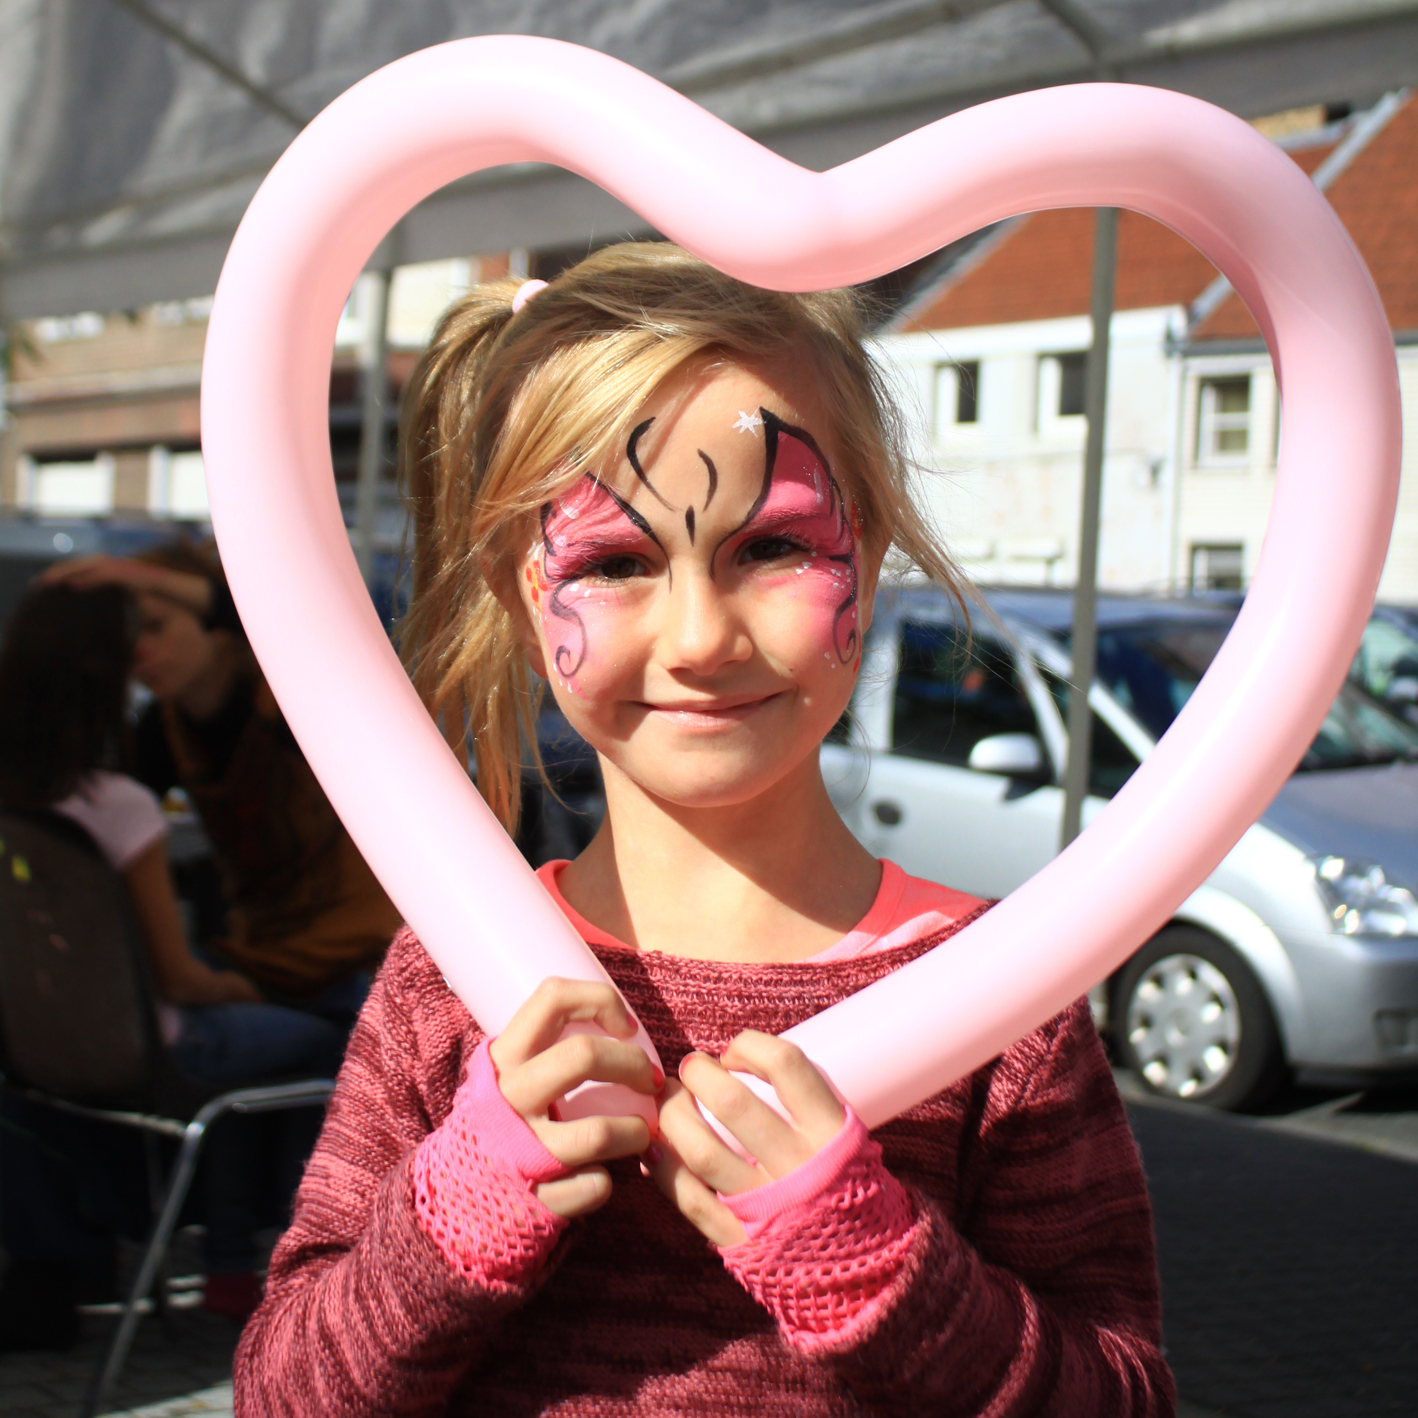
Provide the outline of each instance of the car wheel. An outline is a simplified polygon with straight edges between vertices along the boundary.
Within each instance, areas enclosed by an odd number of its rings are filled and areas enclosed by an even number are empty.
[[[1120,1061],[1158,1095],[1230,1110],[1256,1106],[1272,1093],[1284,1076],[1284,1060],[1275,1019],[1263,990],[1240,955],[1214,935],[1197,927],[1177,925],[1165,928],[1137,953],[1118,975],[1113,997],[1114,1038]]]

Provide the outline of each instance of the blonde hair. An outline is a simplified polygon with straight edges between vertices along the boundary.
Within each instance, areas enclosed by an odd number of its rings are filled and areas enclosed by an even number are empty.
[[[863,304],[852,290],[788,294],[748,286],[668,243],[626,243],[605,248],[560,275],[514,314],[511,302],[521,283],[505,279],[477,287],[447,311],[406,387],[399,462],[414,529],[413,592],[400,632],[403,655],[415,686],[454,747],[472,747],[480,791],[509,833],[517,828],[523,741],[536,756],[535,720],[542,686],[533,686],[517,628],[501,599],[517,596],[516,561],[530,543],[540,508],[622,444],[635,414],[668,376],[697,355],[753,362],[789,357],[810,359],[835,426],[836,475],[857,506],[865,541],[880,552],[891,546],[963,604],[960,578],[946,550],[912,504],[903,426],[879,372],[863,349]]]

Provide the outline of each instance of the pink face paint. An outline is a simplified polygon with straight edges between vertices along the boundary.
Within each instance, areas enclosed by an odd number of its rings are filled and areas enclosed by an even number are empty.
[[[540,615],[543,632],[552,651],[552,668],[560,682],[574,693],[583,693],[583,678],[595,665],[594,647],[615,639],[614,619],[622,598],[622,587],[603,574],[608,566],[644,556],[651,545],[661,546],[649,524],[622,499],[593,476],[585,476],[565,494],[542,508],[540,545],[535,549],[528,570],[532,585],[532,599]]]
[[[765,408],[759,411],[765,434],[765,473],[760,492],[744,521],[719,543],[710,566],[715,568],[726,545],[735,557],[752,550],[755,543],[780,542],[802,546],[801,556],[791,552],[779,558],[787,568],[774,574],[777,581],[794,584],[795,594],[822,607],[822,641],[830,644],[838,662],[845,665],[856,661],[860,646],[858,618],[859,550],[852,515],[822,453],[810,433],[786,424]]]

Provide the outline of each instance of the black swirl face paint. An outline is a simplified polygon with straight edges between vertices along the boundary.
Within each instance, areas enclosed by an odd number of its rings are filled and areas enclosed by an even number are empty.
[[[800,555],[791,555],[784,574],[797,584],[794,594],[819,604],[831,623],[822,627],[839,664],[855,663],[860,651],[859,606],[860,563],[859,536],[852,508],[848,505],[819,445],[809,431],[789,425],[764,407],[757,412],[764,432],[764,473],[756,498],[742,522],[718,541],[710,560],[710,575],[720,577],[731,559],[779,544],[800,549]]]
[[[606,639],[607,617],[614,614],[621,594],[612,573],[631,565],[649,544],[663,551],[662,543],[647,521],[626,500],[589,473],[555,502],[542,505],[540,542],[525,568],[533,599],[552,653],[552,666],[559,681],[574,694],[582,692],[580,680],[596,641]]]
[[[747,514],[709,548],[695,546],[722,483],[718,465],[705,449],[695,449],[706,476],[701,505],[678,508],[654,486],[640,461],[637,446],[654,421],[639,423],[626,445],[626,458],[639,484],[684,527],[690,551],[724,594],[781,595],[791,602],[812,655],[822,654],[831,669],[855,665],[859,657],[859,535],[850,509],[813,434],[761,408],[756,415],[741,415],[737,432],[753,434],[762,451],[762,470]],[[559,499],[542,507],[540,537],[525,567],[532,601],[541,620],[555,680],[572,693],[592,697],[601,672],[619,661],[632,604],[661,584],[658,574],[646,574],[648,561],[663,569],[664,590],[673,592],[674,562],[661,536],[639,510],[593,474],[587,474]],[[736,449],[732,483],[746,494],[744,464]]]

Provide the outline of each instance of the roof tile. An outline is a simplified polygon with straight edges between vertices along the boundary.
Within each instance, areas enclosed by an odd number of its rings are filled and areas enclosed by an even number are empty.
[[[942,285],[927,305],[905,323],[905,328],[936,329],[1001,324],[1085,314],[1089,313],[1094,215],[1090,209],[1063,209],[1032,214],[1005,231],[981,259]],[[1395,329],[1418,328],[1418,262],[1413,233],[1418,230],[1418,103],[1408,103],[1333,184],[1328,195],[1370,265]],[[1152,219],[1125,210],[1120,214],[1114,308],[1122,310],[1191,304],[1215,278],[1215,268],[1185,240]],[[1241,302],[1233,294],[1193,333],[1200,338],[1256,338],[1259,330]],[[1312,173],[1334,148],[1330,143],[1289,152],[1306,173]]]

